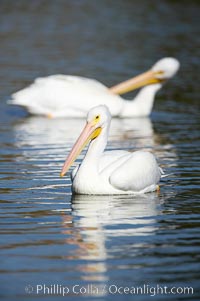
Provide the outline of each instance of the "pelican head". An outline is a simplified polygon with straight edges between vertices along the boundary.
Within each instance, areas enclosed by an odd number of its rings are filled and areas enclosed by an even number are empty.
[[[105,105],[100,105],[93,108],[89,111],[87,115],[86,122],[90,124],[90,123],[95,125],[93,126],[96,128],[100,127],[103,128],[109,123],[110,123],[111,119],[111,115],[107,106]]]
[[[137,76],[119,84],[110,88],[109,90],[113,93],[116,94],[123,94],[142,87],[147,85],[154,84],[162,83],[164,82],[175,75],[178,70],[180,66],[180,64],[178,60],[174,58],[168,57],[166,57],[156,62],[151,69]]]
[[[151,69],[155,74],[155,76],[159,81],[159,79],[164,81],[171,78],[176,74],[179,69],[180,65],[179,61],[177,59],[169,57],[166,57],[156,62]]]
[[[105,105],[99,105],[99,106],[92,108],[88,113],[86,121],[86,124],[82,132],[73,147],[66,160],[64,164],[61,172],[60,175],[62,177],[64,176],[83,149],[89,142],[97,138],[101,133],[104,128],[109,126],[111,119],[111,115],[108,109]]]

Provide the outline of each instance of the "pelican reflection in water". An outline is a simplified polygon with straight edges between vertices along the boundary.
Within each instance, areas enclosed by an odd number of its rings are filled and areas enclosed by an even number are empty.
[[[62,214],[63,224],[63,233],[67,235],[65,242],[76,246],[70,254],[66,255],[66,260],[83,259],[83,263],[78,265],[78,269],[81,274],[81,278],[85,280],[106,282],[108,280],[106,275],[108,270],[107,263],[107,259],[117,252],[123,256],[124,253],[131,249],[131,254],[137,256],[141,249],[148,241],[148,237],[154,234],[158,226],[156,217],[162,213],[162,204],[164,200],[162,196],[161,197],[156,193],[136,196],[118,195],[100,196],[72,195],[72,210],[71,214],[65,212]],[[107,244],[112,239],[112,248]],[[120,243],[125,238],[126,243]]]

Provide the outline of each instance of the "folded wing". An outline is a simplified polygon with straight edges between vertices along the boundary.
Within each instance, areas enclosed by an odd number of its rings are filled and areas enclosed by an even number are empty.
[[[141,191],[153,185],[155,185],[160,181],[161,175],[161,171],[153,154],[143,151],[136,151],[129,156],[126,161],[117,167],[111,174],[109,180],[111,185],[118,189],[126,191]]]

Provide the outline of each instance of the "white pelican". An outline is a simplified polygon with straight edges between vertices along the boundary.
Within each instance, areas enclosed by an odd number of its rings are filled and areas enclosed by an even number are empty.
[[[113,194],[138,194],[155,191],[155,190],[159,189],[158,183],[163,173],[162,169],[158,165],[155,158],[151,153],[144,151],[136,151],[132,153],[125,151],[113,151],[103,152],[107,143],[108,135],[111,119],[111,115],[107,107],[103,105],[100,105],[90,110],[87,116],[87,121],[85,127],[74,146],[67,158],[65,162],[60,175],[64,176],[77,157],[89,141],[90,143],[87,152],[81,164],[72,171],[72,192],[79,194],[95,194],[100,195]]]
[[[53,118],[54,117],[85,117],[88,111],[93,107],[102,104],[107,105],[110,111],[112,116],[119,117],[131,117],[146,116],[150,115],[153,105],[155,95],[158,90],[162,87],[162,83],[175,75],[179,68],[179,62],[173,58],[163,58],[156,63],[150,70],[129,80],[115,86],[108,88],[96,80],[81,77],[66,75],[53,75],[46,77],[38,78],[29,86],[13,94],[12,95],[12,99],[8,101],[9,104],[18,105],[26,108],[29,113],[37,115],[42,115]],[[148,85],[142,89],[132,101],[127,101],[116,94],[122,94],[144,86],[144,85]]]

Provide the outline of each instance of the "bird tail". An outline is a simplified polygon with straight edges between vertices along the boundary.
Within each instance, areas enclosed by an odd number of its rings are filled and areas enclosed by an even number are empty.
[[[14,104],[13,101],[13,99],[9,99],[5,102],[8,102],[6,103],[10,105]]]
[[[167,177],[173,175],[173,173],[167,174],[166,175],[162,168],[160,168],[161,178],[162,179]]]

